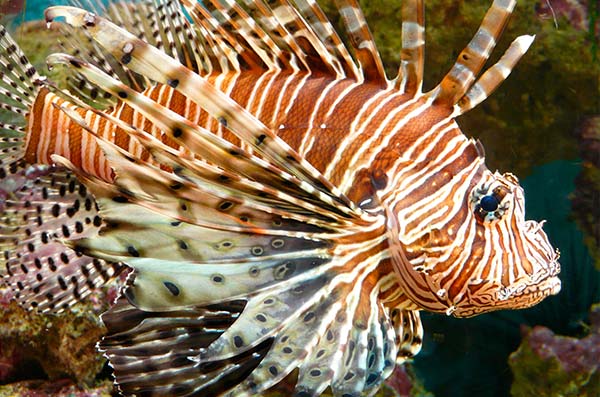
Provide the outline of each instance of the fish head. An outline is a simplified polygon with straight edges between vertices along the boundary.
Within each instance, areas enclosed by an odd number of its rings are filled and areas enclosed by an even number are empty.
[[[481,149],[468,167],[446,168],[444,183],[437,183],[439,175],[425,183],[421,191],[417,188],[396,202],[387,213],[390,255],[400,286],[411,301],[421,309],[461,317],[467,317],[499,309],[518,309],[533,306],[548,296],[559,293],[561,285],[558,275],[560,271],[559,253],[551,244],[543,228],[544,223],[526,219],[524,191],[514,174],[492,172],[485,167]],[[456,161],[465,161],[466,156],[458,156]],[[472,141],[467,146],[475,147],[480,144]]]

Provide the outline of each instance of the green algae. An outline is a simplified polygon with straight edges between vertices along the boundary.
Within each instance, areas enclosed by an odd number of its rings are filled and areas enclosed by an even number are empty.
[[[554,357],[543,361],[528,345],[523,345],[511,357],[510,363],[514,376],[514,381],[511,390],[511,396],[516,397],[543,396],[548,397],[596,397],[600,395],[600,372],[592,370],[584,372],[571,373],[564,370],[558,360]]]
[[[66,87],[67,78],[71,72],[66,68],[55,68],[48,70],[46,63],[46,57],[51,53],[64,51],[59,44],[59,40],[65,35],[56,28],[52,29],[47,28],[46,23],[42,21],[31,21],[20,26],[11,34],[17,42],[31,63],[38,71],[41,75],[45,76],[51,81],[62,87]]]

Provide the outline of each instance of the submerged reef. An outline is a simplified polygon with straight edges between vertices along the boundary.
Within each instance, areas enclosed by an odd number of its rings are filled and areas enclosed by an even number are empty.
[[[539,326],[525,330],[525,337],[519,349],[510,356],[510,365],[514,375],[514,380],[511,390],[512,397],[543,396],[579,397],[586,396],[600,396],[600,304],[593,306],[590,316],[589,335],[579,339],[557,335],[548,328]]]

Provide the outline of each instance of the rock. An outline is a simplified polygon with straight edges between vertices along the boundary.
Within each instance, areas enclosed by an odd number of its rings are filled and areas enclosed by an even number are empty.
[[[69,311],[56,315],[42,315],[27,311],[14,302],[7,305],[3,304],[0,313],[0,363],[0,382],[4,383],[16,380],[38,377],[51,379],[71,378],[81,385],[91,385],[104,366],[104,360],[95,348],[96,343],[101,337],[104,330],[96,314],[92,311],[76,313]]]
[[[525,337],[519,349],[510,356],[509,363],[514,376],[514,380],[511,390],[512,397],[543,396],[551,397],[586,396],[594,397],[600,395],[600,305],[594,305],[590,316],[591,324],[589,334],[581,339],[557,335],[545,327],[537,326],[532,329],[525,329]]]
[[[112,382],[108,381],[89,387],[82,388],[72,383],[72,381],[63,379],[56,381],[46,381],[36,380],[20,382],[4,386],[0,386],[0,397],[13,397],[17,396],[28,397],[108,397],[112,396]]]

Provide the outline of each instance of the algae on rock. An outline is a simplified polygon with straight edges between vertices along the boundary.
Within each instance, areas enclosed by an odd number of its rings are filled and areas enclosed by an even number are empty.
[[[512,354],[509,361],[514,377],[511,393],[513,397],[545,396],[550,397],[593,397],[600,396],[600,305],[594,305],[590,317],[590,334],[580,339],[556,335],[548,328],[539,326],[528,331],[526,336],[518,350]]]

